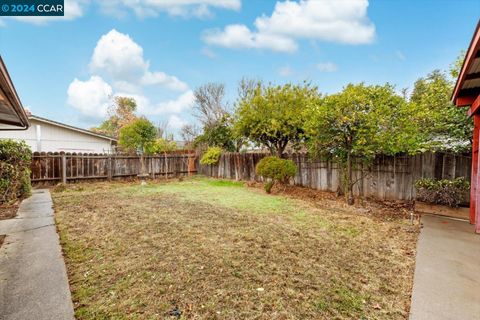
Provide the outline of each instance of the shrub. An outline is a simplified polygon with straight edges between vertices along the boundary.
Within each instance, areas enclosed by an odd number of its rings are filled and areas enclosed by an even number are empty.
[[[201,165],[210,165],[217,164],[220,158],[222,151],[222,149],[218,147],[209,147],[202,157],[200,161]]]
[[[296,167],[293,161],[279,158],[273,156],[269,156],[264,158],[260,160],[256,167],[256,173],[266,179],[270,179],[264,186],[267,193],[270,193],[273,186],[276,182],[286,183],[295,175],[296,171]]]
[[[18,142],[11,140],[0,140],[0,203],[5,203],[15,201],[16,199],[30,195],[31,191],[30,171],[31,157],[31,150],[25,142]]]
[[[160,154],[166,152],[170,152],[174,151],[178,149],[176,142],[172,140],[169,140],[161,138],[157,138],[155,141],[150,143],[146,144],[145,148],[145,152],[148,154]]]
[[[436,204],[445,205],[452,207],[457,207],[462,201],[465,193],[469,188],[469,184],[464,177],[460,177],[453,180],[437,180],[425,178],[417,180],[415,183],[415,187],[417,192],[416,199],[424,202]]]

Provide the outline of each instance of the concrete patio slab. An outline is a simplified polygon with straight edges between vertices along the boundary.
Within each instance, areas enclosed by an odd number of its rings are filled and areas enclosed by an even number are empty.
[[[467,222],[436,216],[424,215],[421,220],[423,225],[418,243],[410,319],[415,320],[436,320],[459,319],[480,320],[480,279],[479,275],[480,265],[480,235],[474,234],[474,227]]]
[[[55,319],[74,319],[74,314],[65,266],[54,221],[51,196],[47,189],[34,190],[31,197],[23,201],[19,208],[16,218],[0,221],[0,234],[8,235],[0,251],[0,319],[4,320]]]

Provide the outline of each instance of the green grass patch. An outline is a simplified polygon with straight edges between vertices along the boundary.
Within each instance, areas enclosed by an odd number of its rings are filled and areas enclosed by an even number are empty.
[[[333,316],[356,317],[363,318],[364,314],[363,312],[367,302],[367,298],[355,290],[351,289],[346,286],[337,286],[327,290],[323,296],[318,300],[316,305],[319,310],[326,312]]]
[[[228,208],[243,210],[261,214],[270,213],[294,213],[299,210],[295,201],[281,196],[270,195],[266,194],[262,191],[246,187],[243,182],[197,177],[180,182],[176,182],[153,184],[153,183],[146,186],[135,185],[124,192],[127,193],[135,192],[134,193],[151,195],[157,193],[172,194],[184,199],[192,201],[199,201],[222,206]]]

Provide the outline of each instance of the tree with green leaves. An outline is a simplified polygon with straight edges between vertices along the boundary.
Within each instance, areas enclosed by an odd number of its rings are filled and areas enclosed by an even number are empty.
[[[308,116],[306,112],[309,106],[315,103],[319,97],[318,89],[307,83],[299,85],[288,84],[275,86],[271,85],[264,85],[258,81],[255,86],[250,86],[250,88],[244,95],[237,105],[235,117],[236,118],[235,127],[236,134],[265,147],[269,149],[272,155],[276,155],[282,157],[287,145],[297,146],[304,138],[304,124]]]
[[[141,152],[142,154],[146,151],[146,147],[153,143],[156,139],[157,133],[155,126],[147,119],[142,117],[135,120],[124,126],[120,129],[119,138],[119,145],[125,150],[131,152]]]
[[[450,68],[449,73],[453,80],[455,80],[458,78],[459,74],[464,62],[466,53],[465,50],[461,50],[460,54],[458,55],[456,60],[450,65]]]
[[[195,146],[199,146],[204,145],[210,147],[219,147],[224,150],[230,152],[239,151],[235,142],[236,141],[233,130],[232,121],[231,117],[228,115],[224,115],[221,119],[204,126],[202,134],[196,137],[194,142]]]
[[[137,106],[136,101],[132,98],[118,96],[114,98],[114,104],[109,108],[108,112],[109,118],[101,123],[101,125],[97,127],[91,128],[92,131],[104,134],[110,136],[114,137],[118,137],[120,132],[121,128],[126,125],[137,119],[136,113]]]
[[[145,171],[145,167],[144,154],[149,151],[148,147],[154,143],[157,136],[157,128],[147,119],[142,117],[136,119],[129,123],[125,125],[120,129],[119,136],[119,144],[125,151],[132,152],[140,153],[141,157],[140,161],[141,163],[141,172],[140,176],[144,177],[146,175]],[[146,183],[143,180],[142,184]]]
[[[412,112],[415,116],[415,120],[423,130],[419,133],[424,142],[423,145],[423,150],[435,150],[466,151],[470,150],[473,126],[472,119],[468,117],[467,113],[465,109],[456,107],[450,100],[453,88],[453,81],[449,80],[446,74],[437,69],[426,76],[419,79],[415,82],[414,88],[410,98]],[[461,60],[457,60],[450,72],[454,74],[457,67],[462,65],[460,63]]]
[[[364,177],[354,180],[353,175],[354,167],[358,160],[364,165],[368,165],[377,154],[393,154],[417,149],[419,141],[416,137],[418,129],[415,123],[411,121],[407,102],[401,96],[397,95],[391,85],[377,86],[368,86],[363,84],[350,84],[345,87],[342,92],[324,97],[310,108],[310,115],[307,120],[305,127],[309,137],[308,141],[309,149],[313,154],[333,156],[341,166],[343,174],[343,188],[349,204],[353,204],[353,186]]]
[[[178,149],[177,143],[173,140],[171,139],[161,138],[157,138],[152,142],[148,143],[145,147],[145,153],[150,154],[159,154],[174,151]]]

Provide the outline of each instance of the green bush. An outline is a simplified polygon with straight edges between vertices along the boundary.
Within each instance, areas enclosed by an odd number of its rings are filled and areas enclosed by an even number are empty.
[[[217,164],[220,158],[222,151],[222,149],[218,147],[209,147],[202,157],[200,161],[201,165],[212,165]]]
[[[0,204],[14,201],[17,199],[30,195],[31,191],[30,171],[31,159],[31,150],[25,142],[18,142],[11,140],[0,140]]]
[[[271,189],[276,182],[284,183],[288,183],[289,179],[295,175],[297,169],[293,161],[279,158],[273,156],[269,156],[264,158],[260,160],[256,167],[256,174],[270,180],[265,183],[265,189],[267,193],[270,193]]]
[[[176,142],[172,140],[169,140],[161,138],[157,138],[156,140],[152,142],[145,145],[145,152],[148,154],[161,154],[166,152],[170,152],[174,151],[178,149]]]
[[[450,206],[451,207],[457,207],[461,204],[465,194],[469,189],[469,183],[464,177],[460,177],[453,180],[437,180],[426,178],[420,179],[415,182],[416,193],[416,199],[420,201],[430,203]]]

